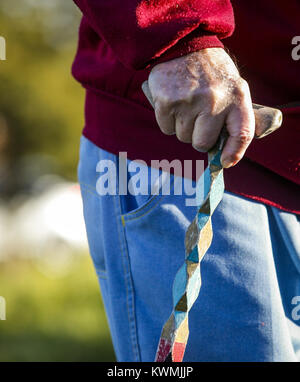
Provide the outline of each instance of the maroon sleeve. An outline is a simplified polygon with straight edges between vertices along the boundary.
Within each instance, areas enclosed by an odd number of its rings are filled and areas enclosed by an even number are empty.
[[[210,47],[223,47],[220,40],[232,34],[234,27],[234,20],[232,8],[229,0],[74,0],[91,26],[99,36],[107,42],[124,65],[136,69],[142,69],[159,59],[163,61],[184,55],[194,51]]]

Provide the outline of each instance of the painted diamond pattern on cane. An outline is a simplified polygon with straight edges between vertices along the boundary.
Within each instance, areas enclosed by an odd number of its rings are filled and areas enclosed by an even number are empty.
[[[188,314],[199,294],[201,286],[201,280],[200,263],[211,244],[213,235],[211,221],[211,216],[221,200],[224,192],[223,170],[220,160],[224,140],[221,136],[219,141],[215,147],[210,151],[208,156],[209,164],[201,178],[197,183],[197,188],[204,184],[204,197],[202,202],[198,207],[196,218],[192,222],[187,230],[185,238],[185,250],[186,254],[184,263],[177,272],[173,285],[173,312],[164,326],[162,331],[157,350],[155,362],[182,362],[189,337]]]

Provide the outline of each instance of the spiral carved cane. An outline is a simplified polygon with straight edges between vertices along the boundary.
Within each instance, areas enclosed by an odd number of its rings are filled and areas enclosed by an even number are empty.
[[[155,362],[182,362],[189,335],[188,314],[199,294],[201,285],[200,263],[211,244],[213,235],[211,220],[211,216],[223,197],[224,189],[223,169],[220,160],[223,146],[226,140],[226,131],[224,128],[220,137],[217,143],[208,153],[208,166],[197,183],[196,190],[199,197],[204,185],[204,196],[201,201],[197,200],[198,208],[196,216],[186,231],[185,240],[185,258],[184,263],[178,270],[173,283],[173,311],[163,327],[156,354]],[[256,138],[262,138],[280,127],[282,120],[282,115],[279,110],[254,104],[253,106],[256,122]],[[151,105],[154,105],[147,81],[143,83],[142,88]]]

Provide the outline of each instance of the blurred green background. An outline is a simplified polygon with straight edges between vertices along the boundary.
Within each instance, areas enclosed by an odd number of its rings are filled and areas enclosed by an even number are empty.
[[[70,75],[71,66],[76,50],[80,13],[72,1],[0,0],[0,35],[6,39],[6,61],[0,61],[0,295],[6,299],[6,320],[0,321],[0,361],[114,361],[115,359],[97,279],[88,253],[81,212],[80,196],[76,178],[79,142],[83,121],[84,91]],[[61,229],[57,231],[55,222],[59,222]],[[61,204],[68,205],[67,209],[61,208]]]

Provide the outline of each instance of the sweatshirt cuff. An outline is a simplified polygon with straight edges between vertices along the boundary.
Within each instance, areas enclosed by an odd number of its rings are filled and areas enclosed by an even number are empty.
[[[184,38],[180,40],[174,45],[170,48],[158,53],[156,57],[153,58],[146,68],[151,70],[157,64],[172,60],[194,52],[197,51],[208,48],[224,48],[224,45],[216,35],[211,35],[209,34],[203,35],[203,31],[199,32],[198,30],[193,32]]]

